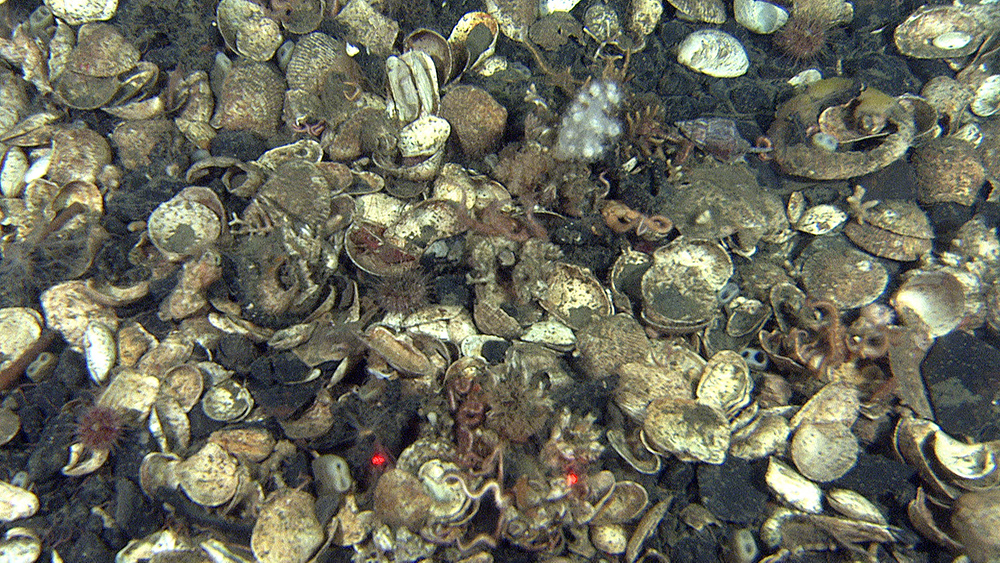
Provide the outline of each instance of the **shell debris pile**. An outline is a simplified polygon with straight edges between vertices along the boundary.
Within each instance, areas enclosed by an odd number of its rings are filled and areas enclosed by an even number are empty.
[[[1000,384],[1000,249],[997,180],[1000,176],[1000,8],[988,3],[861,9],[841,0],[640,0],[580,3],[573,0],[491,0],[465,14],[449,3],[298,0],[188,2],[39,0],[0,4],[0,374],[0,552],[4,561],[475,562],[657,561],[709,552],[732,562],[934,560],[961,554],[973,563],[1000,561],[1000,436],[995,423]]]

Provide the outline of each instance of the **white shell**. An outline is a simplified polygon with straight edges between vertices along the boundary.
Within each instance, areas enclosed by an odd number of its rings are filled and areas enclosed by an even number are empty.
[[[97,321],[92,321],[88,326],[84,334],[83,345],[84,353],[89,374],[92,381],[99,385],[106,383],[111,368],[115,365],[117,356],[117,346],[113,331],[104,323]]]
[[[765,481],[778,498],[788,505],[804,512],[815,514],[820,514],[823,509],[822,499],[823,495],[822,491],[816,484],[802,476],[785,464],[771,457],[765,477]]]
[[[981,85],[977,88],[973,99],[970,104],[971,111],[976,115],[982,117],[993,115],[1000,109],[1000,75],[991,75],[985,79]]]
[[[570,12],[581,0],[541,0],[539,3],[539,15],[543,17],[554,12]]]
[[[15,198],[20,196],[24,187],[25,183],[24,177],[28,169],[28,162],[26,154],[17,146],[9,148],[3,160],[2,168],[0,168],[0,192],[4,197],[11,198]]]
[[[955,50],[963,48],[971,42],[973,38],[972,35],[964,31],[954,30],[942,34],[934,38],[932,42],[935,47],[945,50]]]
[[[4,481],[0,481],[0,522],[10,522],[16,520],[33,516],[37,511],[39,507],[39,501],[36,495],[28,490],[13,485]]]
[[[715,29],[704,29],[693,33],[685,38],[678,47],[678,62],[691,69],[714,77],[727,78],[740,76],[746,73],[749,66],[749,61],[743,47],[735,37]]]
[[[788,19],[789,15],[787,11],[774,4],[761,0],[734,0],[733,7],[736,21],[754,33],[763,34],[769,34],[773,33],[782,27]]]
[[[50,8],[54,15],[72,25],[76,25],[88,22],[107,20],[114,16],[117,8],[118,0],[46,0],[45,4]]]
[[[398,142],[400,153],[404,158],[431,156],[442,149],[451,131],[450,123],[446,120],[434,115],[427,115],[408,124],[399,131]]]

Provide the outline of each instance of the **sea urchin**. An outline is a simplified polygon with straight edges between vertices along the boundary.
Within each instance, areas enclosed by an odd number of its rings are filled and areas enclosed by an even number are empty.
[[[114,408],[95,404],[86,409],[77,420],[76,438],[87,448],[91,450],[111,450],[116,446],[124,431],[124,424],[120,415]]]
[[[827,22],[819,18],[807,16],[793,16],[774,36],[774,43],[782,52],[798,61],[804,61],[813,59],[820,55],[827,46],[833,27]]]
[[[372,297],[375,303],[384,311],[388,313],[409,314],[428,303],[429,279],[421,270],[410,270],[401,274],[383,276],[373,288]]]

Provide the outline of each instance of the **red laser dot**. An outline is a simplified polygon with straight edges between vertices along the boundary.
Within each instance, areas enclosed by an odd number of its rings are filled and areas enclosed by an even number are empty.
[[[377,454],[372,455],[370,462],[372,466],[376,467],[380,467],[386,463],[387,459],[384,455],[380,453],[375,453]]]
[[[579,478],[578,478],[577,474],[571,472],[566,475],[566,477],[567,485],[571,487],[577,484]]]

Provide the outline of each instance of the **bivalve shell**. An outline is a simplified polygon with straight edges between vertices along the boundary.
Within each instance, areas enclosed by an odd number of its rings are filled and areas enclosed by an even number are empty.
[[[957,327],[962,320],[966,311],[965,294],[962,283],[947,271],[937,271],[915,270],[909,274],[906,280],[894,296],[892,302],[893,307],[904,321],[908,318],[918,319],[920,325],[925,327],[932,338],[945,335]]]
[[[763,34],[771,34],[781,28],[787,21],[789,16],[788,12],[775,4],[761,0],[734,0],[733,6],[735,18],[739,23],[754,33]]]
[[[721,24],[726,22],[726,10],[725,5],[722,0],[667,0],[677,10],[679,19],[698,21],[714,24]]]
[[[5,522],[10,522],[16,520],[33,516],[37,511],[39,507],[39,499],[35,494],[25,489],[10,484],[4,481],[0,481],[0,521]]]
[[[749,61],[745,50],[736,38],[724,32],[714,29],[704,29],[691,34],[684,39],[678,47],[678,62],[691,69],[713,77],[726,78],[738,77],[746,73],[749,66]]]
[[[271,494],[265,501],[260,514],[253,529],[250,543],[256,560],[262,563],[304,563],[323,542],[324,536],[323,529],[316,517],[315,502],[312,495],[304,491],[285,488]]]

